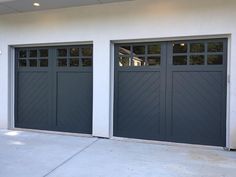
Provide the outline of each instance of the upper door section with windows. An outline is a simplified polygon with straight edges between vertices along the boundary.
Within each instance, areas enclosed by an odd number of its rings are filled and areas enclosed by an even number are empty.
[[[142,44],[136,43],[138,44],[134,44],[130,45],[131,44],[118,45],[117,48],[116,57],[118,57],[118,67],[122,68],[146,67],[160,67],[161,63],[161,45],[160,43],[156,43]]]
[[[221,66],[225,64],[226,64],[226,60],[225,56],[226,52],[226,44],[225,40],[217,39],[215,40],[204,40],[200,41],[196,40],[197,41],[182,41],[174,42],[172,43],[171,52],[170,52],[172,56],[172,65],[177,66],[184,66],[188,65],[193,66]]]
[[[57,63],[57,67],[92,67],[93,59],[93,50],[92,46],[79,46],[75,47],[66,47],[58,48],[56,49]]]
[[[48,68],[67,69],[84,70],[91,69],[93,65],[93,46],[91,45],[84,45],[82,46],[74,46],[58,47],[30,48],[20,48],[16,49],[16,65],[18,69],[29,70],[47,70]]]
[[[18,50],[17,51],[16,53],[17,57],[17,64],[19,68],[43,68],[48,67],[48,63],[49,51],[47,48],[31,48],[29,49],[23,48]]]

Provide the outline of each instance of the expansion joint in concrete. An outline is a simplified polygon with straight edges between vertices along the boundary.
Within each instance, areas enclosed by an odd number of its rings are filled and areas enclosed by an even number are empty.
[[[98,141],[100,140],[98,139],[97,139],[85,147],[74,154],[58,165],[42,177],[47,177],[59,168],[61,167],[71,160],[78,155],[83,152],[94,144]]]

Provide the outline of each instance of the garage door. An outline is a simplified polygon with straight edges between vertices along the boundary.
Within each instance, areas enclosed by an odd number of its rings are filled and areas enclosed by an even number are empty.
[[[227,39],[178,41],[171,42],[149,43],[117,44],[115,52],[115,94],[114,117],[114,136],[154,140],[210,145],[225,146],[226,140],[226,92],[227,78],[226,74],[227,62],[227,58],[226,54],[227,48]]]
[[[22,48],[16,49],[16,105],[15,126],[19,128],[25,128],[47,130],[83,133],[91,134],[92,124],[92,50],[93,52],[92,46],[88,45],[84,46],[56,47],[34,48]]]

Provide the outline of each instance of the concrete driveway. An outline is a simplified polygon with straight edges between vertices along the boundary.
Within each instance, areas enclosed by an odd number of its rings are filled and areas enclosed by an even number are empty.
[[[6,131],[0,130],[0,177],[236,177],[236,152],[226,152],[221,149],[205,148],[171,145],[149,144],[130,141],[122,141],[72,136],[38,133],[28,132]]]

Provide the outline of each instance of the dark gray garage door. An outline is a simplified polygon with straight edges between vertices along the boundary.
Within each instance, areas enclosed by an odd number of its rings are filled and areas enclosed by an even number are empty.
[[[91,45],[84,46],[56,47],[34,48],[22,48],[16,49],[16,116],[15,123],[16,127],[24,128],[72,132],[83,133],[91,133],[92,125],[92,52],[93,50]]]
[[[226,92],[227,78],[226,74],[227,62],[226,50],[227,51],[227,39],[217,39],[215,40],[203,40],[183,41],[152,43],[145,43],[123,44],[116,45],[115,56],[115,94],[114,117],[114,135],[123,137],[169,141],[175,142],[199,144],[225,146],[226,142]]]

